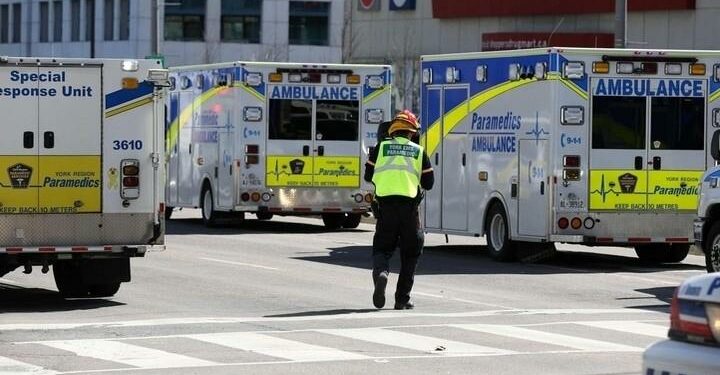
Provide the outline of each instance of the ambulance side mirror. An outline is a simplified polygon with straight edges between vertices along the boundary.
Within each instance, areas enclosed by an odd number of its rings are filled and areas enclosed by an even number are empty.
[[[712,138],[711,143],[710,151],[711,155],[716,162],[720,162],[720,130],[716,130],[713,134]]]

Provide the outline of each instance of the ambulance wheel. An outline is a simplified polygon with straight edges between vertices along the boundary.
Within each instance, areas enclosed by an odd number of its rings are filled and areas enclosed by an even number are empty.
[[[652,264],[665,263],[675,263],[680,262],[685,259],[689,251],[689,244],[668,244],[656,243],[658,244],[639,245],[635,247],[636,254],[641,261]]]
[[[91,297],[110,297],[116,294],[120,287],[120,282],[115,282],[113,283],[94,284],[89,286],[89,293]]]
[[[274,214],[266,211],[257,211],[256,214],[257,219],[263,221],[271,220],[273,218]]]
[[[361,221],[362,216],[359,214],[353,214],[349,213],[344,219],[342,225],[343,228],[349,229],[353,229],[358,227]]]
[[[78,298],[87,297],[89,292],[88,285],[83,282],[82,273],[79,266],[71,261],[58,261],[53,264],[53,274],[57,288],[63,298]]]
[[[714,272],[720,272],[720,221],[719,221],[712,224],[706,238],[704,251],[705,255],[707,271],[711,273]]]
[[[327,214],[322,214],[322,219],[324,224],[327,229],[336,230],[342,227],[343,223],[345,219],[344,214],[340,213],[329,213]]]
[[[164,214],[165,220],[170,220],[173,211],[173,207],[169,206],[166,206],[165,209]]]
[[[509,238],[509,227],[506,214],[501,204],[495,203],[490,209],[487,216],[486,233],[487,246],[491,256],[494,260],[507,262],[515,259],[515,244]]]
[[[201,209],[203,222],[207,227],[214,227],[217,223],[217,219],[218,213],[214,209],[214,203],[212,191],[207,184],[202,191]]]

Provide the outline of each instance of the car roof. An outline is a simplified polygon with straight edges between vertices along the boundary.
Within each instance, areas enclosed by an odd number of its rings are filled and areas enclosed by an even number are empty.
[[[678,290],[678,297],[682,299],[702,301],[707,302],[720,303],[720,272],[711,273],[692,277],[684,281],[680,286]]]

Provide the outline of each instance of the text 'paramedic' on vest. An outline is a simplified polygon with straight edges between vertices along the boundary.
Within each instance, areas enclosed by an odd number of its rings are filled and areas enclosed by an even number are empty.
[[[272,89],[271,96],[272,99],[305,99],[309,100],[313,99],[318,100],[359,100],[359,89],[355,87],[327,87],[305,86],[277,86]]]
[[[472,152],[509,153],[515,152],[516,148],[516,135],[510,131],[518,131],[522,126],[522,119],[520,115],[515,115],[511,112],[508,112],[504,115],[494,115],[484,116],[478,113],[472,113],[471,131],[489,131],[493,133],[487,134],[473,136],[472,147]],[[497,131],[509,131],[506,133],[497,133]]]
[[[56,97],[61,95],[67,97],[92,97],[93,93],[93,88],[85,85],[77,87],[65,84],[61,88],[51,87],[38,87],[37,82],[64,83],[68,81],[67,71],[57,72],[49,71],[41,73],[26,73],[14,70],[9,73],[11,82],[16,82],[22,86],[26,85],[29,87],[0,87],[0,96],[12,98],[25,97]]]

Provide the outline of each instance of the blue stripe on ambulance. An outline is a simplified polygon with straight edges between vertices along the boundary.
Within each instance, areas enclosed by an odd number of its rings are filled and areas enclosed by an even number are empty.
[[[390,72],[387,70],[385,71],[380,75],[383,79],[383,86],[379,88],[375,89],[371,88],[366,84],[363,85],[364,89],[363,90],[363,98],[365,98],[380,90],[384,89],[386,85],[390,84],[391,80]]]
[[[422,102],[426,106],[426,110],[422,114],[427,118],[421,118],[420,120],[423,131],[427,130],[426,127],[436,122],[441,116],[441,112],[438,103],[440,103],[440,90],[424,90],[423,93]]]
[[[141,81],[137,89],[121,89],[108,94],[105,97],[105,109],[107,109],[115,107],[134,100],[152,93],[154,87],[152,83],[147,81]]]

